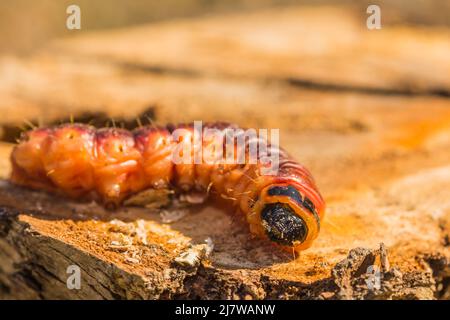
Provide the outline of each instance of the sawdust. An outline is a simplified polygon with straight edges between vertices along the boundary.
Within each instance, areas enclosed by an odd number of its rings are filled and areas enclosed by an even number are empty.
[[[45,235],[54,237],[103,259],[107,260],[120,265],[125,270],[138,274],[145,275],[149,269],[163,271],[174,258],[180,247],[169,242],[170,236],[163,236],[151,232],[147,232],[147,241],[152,245],[147,245],[143,244],[137,235],[134,230],[129,234],[131,224],[127,224],[126,230],[122,229],[118,230],[115,223],[112,224],[98,221],[47,220],[27,215],[21,215],[20,220],[30,224],[37,231]]]

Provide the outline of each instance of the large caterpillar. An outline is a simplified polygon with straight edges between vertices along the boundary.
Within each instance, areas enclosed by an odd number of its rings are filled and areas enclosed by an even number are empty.
[[[180,193],[201,192],[218,196],[229,200],[234,208],[243,214],[248,222],[251,233],[270,240],[285,249],[300,251],[308,248],[318,235],[325,205],[311,175],[308,170],[296,162],[281,148],[268,144],[268,150],[279,157],[277,174],[262,174],[264,165],[261,160],[250,164],[249,157],[250,139],[245,139],[244,145],[235,147],[236,154],[243,154],[245,159],[244,163],[185,163],[177,164],[173,162],[173,155],[180,140],[175,141],[172,133],[177,129],[183,129],[185,133],[183,137],[184,141],[192,140],[195,135],[195,129],[192,123],[177,126],[157,127],[146,126],[137,128],[133,131],[115,128],[106,128],[98,129],[84,124],[65,124],[56,127],[38,128],[25,132],[11,154],[12,170],[11,181],[16,184],[58,193],[77,199],[94,196],[96,200],[107,206],[112,204],[119,205],[127,198],[146,189],[170,189]],[[221,123],[203,125],[203,130],[212,129],[224,132],[237,126]],[[212,142],[200,139],[203,147],[202,152],[211,155],[218,150],[211,148]]]

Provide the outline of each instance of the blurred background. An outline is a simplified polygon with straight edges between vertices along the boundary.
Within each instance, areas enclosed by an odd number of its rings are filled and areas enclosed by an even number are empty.
[[[362,17],[366,17],[365,10],[369,4],[376,4],[383,7],[383,21],[384,25],[402,24],[450,26],[450,1],[444,0],[382,0],[378,1],[326,0],[203,0],[169,0],[165,1],[145,0],[126,1],[122,0],[79,0],[75,1],[63,0],[58,1],[48,0],[18,0],[13,2],[1,1],[0,6],[0,48],[1,52],[26,53],[42,46],[52,38],[71,34],[65,27],[65,9],[71,4],[76,4],[82,7],[82,32],[86,32],[99,29],[116,28],[183,17],[190,17],[246,11],[290,5],[327,5],[349,6],[356,10]]]

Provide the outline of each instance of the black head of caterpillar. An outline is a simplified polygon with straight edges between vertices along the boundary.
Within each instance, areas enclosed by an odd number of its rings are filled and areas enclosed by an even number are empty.
[[[296,186],[289,183],[277,183],[268,185],[261,193],[261,201],[258,207],[261,226],[261,231],[270,240],[283,247],[290,248],[294,247],[302,249],[309,247],[314,239],[316,238],[320,228],[320,220],[318,212],[312,200],[300,189]]]
[[[281,245],[292,246],[297,242],[303,242],[307,236],[308,228],[304,220],[296,214],[294,210],[288,205],[281,203],[272,203],[266,205],[262,211],[261,216],[262,224],[269,239]]]

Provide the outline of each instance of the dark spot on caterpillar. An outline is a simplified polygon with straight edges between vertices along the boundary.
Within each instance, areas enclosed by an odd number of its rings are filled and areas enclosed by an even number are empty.
[[[300,194],[293,186],[289,185],[287,186],[275,186],[269,189],[268,191],[268,195],[273,196],[288,196],[300,205],[304,205],[303,204],[302,198]]]
[[[303,219],[298,216],[288,205],[280,203],[273,203],[271,204],[267,204],[262,211],[261,218],[263,226],[269,239],[282,245],[291,246],[296,242],[303,242],[307,235],[308,230],[306,224]]]
[[[287,186],[275,186],[271,188],[267,191],[270,196],[288,196],[300,205],[304,207],[310,211],[311,213],[316,214],[316,211],[313,202],[308,198],[306,196],[302,202],[302,197],[298,190],[293,187],[294,186],[289,185]]]
[[[303,206],[308,209],[311,213],[315,214],[315,207],[313,203],[309,198],[305,197],[305,198],[303,202]]]
[[[303,203],[304,207],[308,209],[311,213],[312,212],[317,224],[318,228],[319,231],[320,229],[320,219],[318,214],[315,208],[314,204],[309,198],[305,197],[305,199]]]

